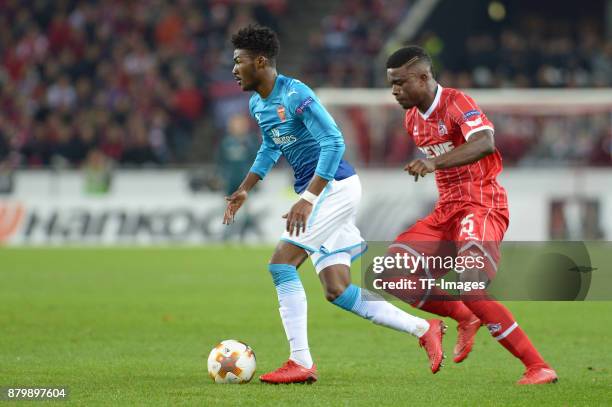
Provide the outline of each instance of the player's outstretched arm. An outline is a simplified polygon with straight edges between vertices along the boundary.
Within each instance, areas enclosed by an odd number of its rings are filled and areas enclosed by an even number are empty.
[[[228,202],[224,216],[223,224],[228,224],[233,223],[235,214],[240,208],[246,200],[248,196],[248,192],[252,189],[259,180],[264,178],[269,171],[275,164],[278,160],[281,154],[280,150],[267,137],[263,136],[263,141],[257,154],[256,158],[247,175],[236,191],[226,198]]]
[[[495,148],[494,139],[492,131],[488,129],[485,129],[472,134],[466,143],[448,152],[431,159],[417,159],[410,162],[404,169],[414,176],[416,182],[419,176],[423,177],[428,173],[434,172],[435,170],[455,167],[473,163],[495,152]]]
[[[248,197],[248,192],[256,185],[259,180],[259,175],[252,172],[249,172],[237,190],[230,195],[225,197],[225,198],[228,203],[224,215],[223,224],[229,225],[229,224],[233,223],[235,215],[240,208],[244,203]]]

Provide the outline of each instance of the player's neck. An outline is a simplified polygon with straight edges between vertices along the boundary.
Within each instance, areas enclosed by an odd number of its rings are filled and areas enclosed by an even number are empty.
[[[428,84],[428,90],[427,95],[421,103],[417,107],[421,113],[425,114],[430,108],[434,102],[436,95],[438,91],[438,86],[437,82],[433,81]]]
[[[256,92],[265,100],[272,92],[274,88],[278,74],[276,69],[269,69],[264,72],[264,77],[260,84],[256,89]]]

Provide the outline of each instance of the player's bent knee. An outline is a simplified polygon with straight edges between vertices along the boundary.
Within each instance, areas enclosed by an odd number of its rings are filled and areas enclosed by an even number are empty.
[[[334,301],[343,294],[346,289],[348,288],[348,284],[342,283],[338,283],[336,284],[330,285],[325,288],[325,297],[327,301],[332,302]]]
[[[335,300],[342,295],[349,285],[351,281],[350,276],[350,270],[348,266],[341,264],[336,264],[325,267],[319,274],[319,277],[323,286],[326,299],[331,302]]]
[[[268,264],[290,264],[298,267],[307,259],[308,255],[305,250],[299,247],[287,242],[281,241],[277,246]]]

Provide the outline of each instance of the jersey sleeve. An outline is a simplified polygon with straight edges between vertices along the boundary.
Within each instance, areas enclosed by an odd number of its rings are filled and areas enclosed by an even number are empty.
[[[259,178],[263,180],[269,171],[276,163],[280,157],[281,152],[277,145],[270,139],[265,136],[262,131],[262,143],[258,151],[254,162],[249,171],[259,176]],[[252,107],[252,98],[249,104],[250,113],[254,118]]]
[[[465,139],[468,140],[471,135],[479,131],[487,129],[494,132],[494,128],[493,124],[486,116],[471,97],[461,92],[457,92],[453,99],[449,104],[448,111],[452,119],[460,128]]]
[[[312,135],[320,146],[320,156],[315,170],[315,174],[327,180],[333,180],[345,150],[345,145],[343,137],[340,130],[334,120],[309,87],[300,82],[296,82],[288,93],[287,101],[287,105],[293,115],[299,120],[301,120],[306,128]]]
[[[270,140],[268,140],[264,135],[263,141],[258,151],[254,162],[249,171],[258,175],[262,179],[264,178],[271,168],[275,165],[279,158],[281,154],[280,149]]]

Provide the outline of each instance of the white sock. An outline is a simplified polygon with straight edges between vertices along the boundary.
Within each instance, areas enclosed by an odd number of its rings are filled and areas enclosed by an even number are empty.
[[[307,301],[303,287],[301,293],[293,293],[287,296],[279,293],[279,310],[290,347],[290,359],[298,364],[308,368],[312,368],[313,362],[309,349],[307,333]]]
[[[306,295],[296,270],[295,266],[284,264],[270,264],[269,269],[273,278],[277,292],[279,304],[279,310],[282,321],[289,344],[290,348],[290,359],[296,363],[307,368],[312,368],[313,362],[309,349],[307,333],[307,304]]]
[[[419,338],[425,334],[429,328],[429,324],[426,320],[412,315],[402,310],[386,301],[380,296],[351,284],[333,303],[344,309],[354,313],[379,325],[385,326],[396,330],[409,333]]]

